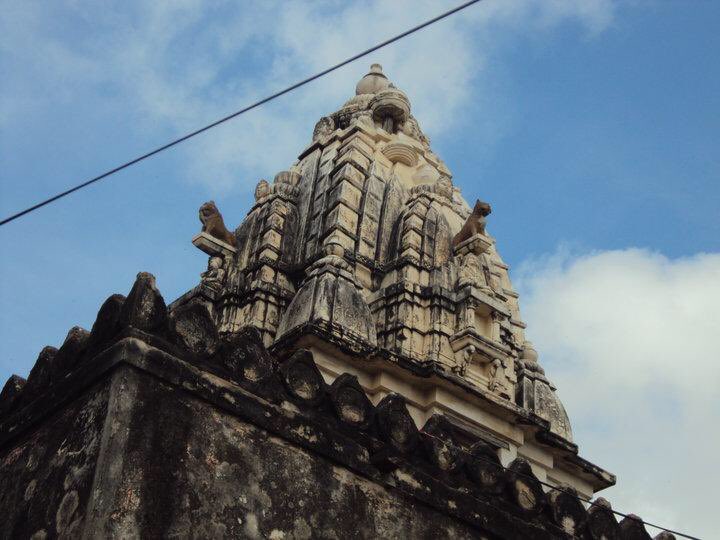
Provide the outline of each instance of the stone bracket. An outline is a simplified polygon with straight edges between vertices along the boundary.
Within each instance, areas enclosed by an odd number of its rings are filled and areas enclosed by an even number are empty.
[[[193,245],[210,256],[231,256],[238,252],[236,248],[217,238],[205,232],[201,232],[192,238]]]
[[[480,234],[476,234],[454,247],[454,255],[464,255],[468,253],[474,253],[476,256],[486,252],[492,244],[492,241],[486,236]]]

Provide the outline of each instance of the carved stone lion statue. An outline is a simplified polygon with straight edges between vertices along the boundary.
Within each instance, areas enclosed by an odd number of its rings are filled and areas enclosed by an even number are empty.
[[[210,201],[203,204],[199,210],[199,218],[202,224],[202,231],[236,248],[236,237],[226,228],[221,214],[213,201]]]
[[[488,203],[478,200],[476,201],[475,207],[458,234],[453,239],[452,245],[456,246],[474,236],[478,234],[485,235],[486,217],[492,212],[491,207]]]

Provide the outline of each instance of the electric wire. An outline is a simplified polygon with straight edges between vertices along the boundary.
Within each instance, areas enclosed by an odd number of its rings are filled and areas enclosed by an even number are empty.
[[[224,117],[127,162],[86,181],[5,218],[0,222],[0,226],[5,225],[25,215],[71,194],[155,155],[179,144],[275,99],[301,87],[332,72],[414,33],[475,4],[483,0],[471,0],[458,6],[401,33],[349,58],[254,103]]]
[[[332,66],[230,114],[161,146],[154,149],[86,181],[5,218],[0,222],[0,226],[4,225],[123,170],[190,139],[303,86],[395,42],[475,4],[483,0],[471,0],[420,24]],[[473,459],[479,460],[517,475],[529,478],[552,490],[556,490],[575,497],[581,501],[593,506],[598,506],[626,519],[629,515],[604,506],[583,497],[578,494],[550,484],[530,475],[517,471],[511,471],[503,465],[478,456],[472,456]],[[692,540],[702,540],[696,537],[639,519],[638,521],[644,525]],[[447,443],[438,437],[425,433],[424,434],[445,444]],[[464,449],[455,447],[460,451],[470,456],[471,454]]]
[[[573,491],[569,491],[558,486],[554,486],[535,477],[520,471],[514,471],[498,462],[493,461],[477,455],[472,454],[463,448],[453,445],[455,449],[465,454],[471,458],[491,465],[496,468],[500,468],[513,474],[531,479],[552,490],[560,491],[592,506],[596,506],[620,516],[624,518],[630,517],[630,515],[607,507],[603,505],[581,496]],[[640,519],[634,515],[630,518],[636,520],[644,525],[682,537],[692,540],[701,540],[700,538],[677,531]],[[447,446],[447,441],[423,431],[423,435],[436,440]]]
[[[611,508],[607,508],[570,491],[565,490],[560,487],[552,485],[537,478],[518,471],[510,471],[511,473],[537,480],[540,484],[552,490],[556,490],[576,497],[580,500],[592,506],[598,506],[624,518],[628,517],[629,515]],[[640,519],[639,521],[648,526],[667,532],[686,538],[693,540],[701,540],[700,538],[666,528]],[[455,448],[471,457],[492,465],[498,467],[498,463],[492,461],[479,456],[474,456],[463,448],[455,446]],[[441,438],[423,432],[423,434],[446,444]],[[456,359],[442,353],[437,353],[441,356],[449,360],[454,360]],[[499,466],[503,469],[509,471],[509,469],[501,464]]]

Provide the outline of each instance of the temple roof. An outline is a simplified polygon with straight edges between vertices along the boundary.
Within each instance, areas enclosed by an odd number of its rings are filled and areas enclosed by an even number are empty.
[[[357,84],[356,96],[317,122],[310,143],[288,169],[257,183],[254,203],[236,230],[229,230],[214,201],[200,207],[201,230],[192,243],[208,255],[208,265],[197,286],[167,307],[150,274],[141,273],[127,298],[114,294],[103,304],[91,333],[75,327],[60,349],[44,348],[27,381],[12,378],[1,392],[0,417],[30,408],[42,395],[119,340],[129,337],[212,371],[221,362],[221,372],[263,394],[276,392],[266,382],[276,374],[315,372],[315,385],[302,384],[292,391],[300,397],[351,377],[373,407],[402,401],[407,407],[402,421],[414,428],[448,422],[463,448],[482,440],[505,463],[519,456],[531,462],[535,472],[556,485],[568,483],[586,496],[615,482],[612,475],[579,457],[567,414],[525,333],[517,295],[490,231],[492,206],[478,199],[472,207],[465,201],[447,165],[435,154],[412,113],[409,98],[389,81],[377,64]],[[238,337],[250,333],[256,343],[251,350],[238,346]],[[147,345],[135,345],[139,356]]]
[[[316,123],[311,143],[288,170],[277,174],[272,184],[261,179],[256,189],[256,203],[234,234],[236,249],[213,247],[225,232],[211,233],[197,245],[217,258],[204,279],[221,294],[244,299],[221,315],[221,331],[233,332],[250,323],[261,330],[268,346],[288,343],[310,332],[320,332],[337,345],[376,357],[402,358],[412,364],[431,365],[449,381],[486,392],[509,404],[530,408],[549,422],[553,431],[569,441],[573,438],[566,413],[525,338],[517,296],[512,286],[509,273],[486,226],[491,206],[479,200],[472,209],[453,182],[449,168],[434,152],[413,114],[409,97],[389,80],[378,63],[357,83],[355,96]]]

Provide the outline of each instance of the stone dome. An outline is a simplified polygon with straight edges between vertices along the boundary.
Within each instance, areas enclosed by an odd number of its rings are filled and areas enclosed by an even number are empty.
[[[356,95],[369,94],[375,94],[389,87],[390,83],[386,76],[382,71],[382,66],[379,64],[372,64],[370,71],[360,80],[356,86]]]

